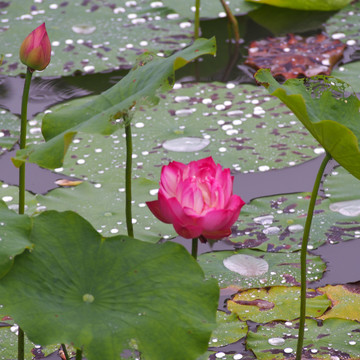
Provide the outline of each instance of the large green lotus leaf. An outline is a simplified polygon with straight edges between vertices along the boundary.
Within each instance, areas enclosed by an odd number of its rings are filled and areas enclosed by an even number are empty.
[[[20,165],[22,161],[36,162],[40,166],[50,168],[56,168],[60,167],[67,150],[75,134],[79,132],[109,135],[122,126],[121,118],[132,109],[147,105],[153,105],[158,102],[157,91],[171,88],[175,71],[197,57],[209,53],[214,54],[216,46],[215,38],[209,40],[199,39],[189,47],[165,59],[154,55],[145,55],[127,76],[123,78],[115,85],[106,91],[85,103],[75,106],[64,105],[57,111],[45,115],[42,125],[42,130],[46,143],[28,148],[18,152],[16,163]]]
[[[215,327],[215,319],[218,297],[218,287],[215,281],[205,281],[203,272],[191,256],[182,246],[173,243],[151,244],[123,236],[104,238],[86,221],[74,212],[63,212],[47,211],[33,218],[32,240],[35,244],[33,251],[22,254],[16,258],[15,265],[0,283],[2,302],[17,324],[21,326],[31,341],[44,345],[58,342],[73,343],[76,348],[84,348],[86,359],[115,359],[131,344],[136,345],[146,359],[163,359],[164,354],[173,359],[194,359],[206,350],[211,332]]]
[[[298,79],[291,79],[286,81],[284,85],[279,84],[272,76],[268,69],[260,69],[255,76],[256,80],[267,88],[270,94],[276,96],[288,106],[315,138],[336,161],[356,177],[360,180],[360,153],[359,149],[360,129],[359,125],[360,117],[359,111],[360,103],[355,94],[345,97],[345,91],[348,91],[347,84],[333,78],[323,78],[324,83],[323,87],[319,89],[314,90],[319,92],[313,96],[311,86],[308,90],[304,84],[304,80]]]
[[[82,1],[78,0],[63,2],[59,1],[34,3],[33,0],[3,2],[2,9],[3,13],[0,35],[2,50],[6,52],[3,64],[0,68],[0,73],[5,73],[9,75],[16,75],[27,70],[19,61],[19,48],[24,38],[35,28],[45,21],[52,47],[53,54],[50,64],[42,74],[49,76],[69,75],[78,70],[88,73],[121,68],[129,69],[134,65],[137,57],[144,52],[149,50],[163,55],[167,55],[191,43],[193,35],[193,26],[187,18],[181,17],[172,10],[163,6],[151,0],[144,0],[140,2],[124,1],[112,4],[97,0]]]
[[[19,138],[20,123],[20,119],[16,116],[12,114],[8,111],[4,109],[0,109],[0,154],[7,150],[11,149],[15,145]],[[0,86],[1,89],[1,83]]]
[[[69,210],[75,211],[91,223],[104,236],[111,236],[115,234],[123,234],[127,233],[126,225],[125,206],[125,194],[124,179],[117,175],[106,181],[101,184],[97,183],[93,184],[85,182],[76,187],[56,189],[43,196],[39,195],[36,197],[39,208],[62,211]],[[150,190],[157,189],[159,183],[141,178],[133,180],[132,185],[133,200],[132,207],[134,232],[136,237],[145,241],[156,242],[161,238],[175,237],[176,233],[171,225],[160,222],[150,212],[145,203],[147,201],[155,200],[154,195],[150,195]]]
[[[352,0],[325,0],[327,1],[319,0],[248,0],[246,1],[257,3],[266,4],[274,6],[282,7],[301,10],[316,10],[325,11],[338,10],[344,7],[349,4]]]
[[[238,317],[234,314],[228,314],[219,310],[217,313],[217,328],[213,332],[210,339],[209,346],[212,347],[219,347],[227,345],[233,343],[246,336],[248,329],[246,322],[239,321]]]
[[[264,323],[276,320],[290,321],[299,317],[300,313],[299,298],[300,300],[300,287],[294,287],[274,286],[269,289],[250,289],[236,294],[234,298],[227,303],[228,310],[237,315],[243,321],[250,320],[259,323]],[[319,293],[312,289],[307,289],[306,316],[315,317],[321,316],[332,303],[325,294]]]
[[[169,93],[161,95],[160,103],[152,108],[143,108],[135,113],[132,122],[133,146],[134,150],[133,159],[134,172],[137,176],[148,177],[158,182],[161,166],[173,160],[180,161],[185,163],[212,155],[215,161],[238,172],[261,171],[295,165],[316,157],[321,149],[306,129],[299,125],[291,112],[275,97],[270,97],[265,89],[249,85],[213,83],[209,84],[177,84]],[[65,157],[62,173],[102,183],[116,174],[119,167],[124,168],[126,154],[124,134],[121,130],[107,137],[80,133],[69,148],[69,155]],[[87,99],[80,99],[73,102],[69,107],[81,106]],[[58,107],[52,109],[56,115]],[[177,145],[170,145],[173,140]]]
[[[349,63],[341,66],[337,68],[332,71],[332,76],[339,78],[345,81],[353,87],[353,89],[359,89],[360,87],[360,61],[356,61],[356,62]]]
[[[354,321],[335,319],[328,319],[321,323],[311,319],[307,319],[304,342],[303,357],[307,359],[325,359],[329,360],[336,359],[359,359],[359,346],[360,340],[359,323]],[[282,360],[288,358],[293,358],[296,350],[298,329],[298,323],[287,322],[284,324],[275,322],[258,327],[256,332],[250,331],[247,338],[247,347],[251,349],[259,360]]]
[[[15,256],[22,253],[26,249],[30,249],[34,246],[30,240],[31,225],[31,219],[26,215],[20,215],[9,209],[8,208],[4,201],[0,201],[0,242],[1,246],[0,257],[0,277],[4,276],[9,270],[13,264]]]
[[[321,316],[321,319],[334,318],[340,318],[344,319],[360,321],[360,315],[359,311],[360,303],[360,297],[359,286],[354,284],[350,284],[346,285],[339,285],[333,286],[329,285],[325,287],[317,289],[321,292],[327,295],[328,298],[332,300],[332,305],[331,309]]]
[[[203,254],[198,257],[199,263],[203,269],[207,278],[217,278],[220,288],[225,288],[231,286],[243,289],[254,288],[268,286],[285,286],[300,285],[300,260],[299,253],[292,253],[288,254],[280,253],[270,253],[249,249],[242,249],[233,251],[221,251]],[[321,278],[326,266],[319,256],[308,255],[307,274],[307,281],[315,281]],[[225,259],[235,259],[231,262],[236,264],[232,271],[223,264]],[[235,258],[229,258],[238,254],[242,256]]]
[[[338,39],[350,46],[359,44],[360,38],[360,34],[359,30],[360,24],[360,3],[357,1],[353,1],[348,5],[331,17],[328,20],[324,25],[325,30],[327,34],[331,35],[333,39]]]
[[[225,17],[226,14],[222,5],[220,1],[200,1],[200,18],[210,18]],[[195,2],[191,0],[180,1],[172,0],[167,0],[166,4],[169,8],[173,9],[182,16],[194,19],[195,13]],[[230,0],[226,2],[226,3],[234,15],[245,14],[259,7],[260,5],[255,3],[251,3],[244,0]]]

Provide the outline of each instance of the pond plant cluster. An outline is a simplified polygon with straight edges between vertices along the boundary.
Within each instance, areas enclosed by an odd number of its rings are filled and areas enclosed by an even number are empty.
[[[18,184],[1,183],[0,222],[0,359],[58,358],[179,360],[234,359],[358,359],[360,355],[359,283],[312,287],[326,270],[325,262],[310,252],[324,244],[340,243],[360,236],[360,192],[359,111],[360,103],[353,89],[359,88],[359,62],[355,60],[360,31],[360,1],[273,0],[188,2],[139,0],[110,3],[98,0],[74,1],[0,1],[1,90],[9,79],[26,71],[20,111],[12,111],[5,101],[0,112],[0,142],[2,154],[14,149],[12,163],[19,169]],[[310,78],[291,78],[282,84],[269,69],[260,68],[247,84],[225,78],[245,68],[238,61],[247,47],[250,57],[259,50],[255,44],[264,44],[260,38],[245,43],[247,29],[258,22],[278,40],[266,40],[288,55],[294,43],[301,43],[302,58],[312,56],[307,74],[314,73],[314,63],[321,74]],[[322,161],[311,193],[293,193],[254,198],[245,203],[241,185],[235,187],[238,174],[261,173],[302,164],[321,155]],[[40,113],[28,116],[28,102],[35,101],[31,90],[43,77],[66,82],[70,88],[83,78],[89,77],[91,91],[79,92],[78,98],[55,102]],[[29,191],[27,170],[34,163],[59,175],[58,187],[43,195]],[[227,24],[236,41],[199,37],[199,18]],[[226,75],[222,81],[200,82],[196,79],[214,67],[213,56],[223,52],[230,50],[230,61],[218,60]],[[309,35],[313,39],[327,39],[324,53],[316,57],[311,52],[306,32],[318,30],[320,18],[323,35]],[[99,94],[96,82],[110,70],[116,72],[112,86]],[[228,249],[200,254],[199,243],[215,247],[220,243]],[[192,67],[190,81],[179,81],[177,75]],[[172,240],[180,234],[182,244],[191,243],[191,252]],[[295,65],[290,63],[279,62],[287,75]],[[331,159],[338,165],[323,176]],[[345,64],[334,65],[341,55]],[[202,20],[203,36],[208,21]],[[320,75],[330,70],[335,77]],[[268,21],[271,13],[276,21]]]

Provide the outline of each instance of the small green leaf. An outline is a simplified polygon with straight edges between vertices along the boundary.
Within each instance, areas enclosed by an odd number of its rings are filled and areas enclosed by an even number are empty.
[[[24,253],[16,257],[14,266],[0,282],[1,300],[12,318],[25,332],[30,340],[37,344],[46,345],[54,343],[73,343],[76,348],[84,348],[86,358],[90,360],[107,359],[116,359],[122,351],[132,344],[136,345],[146,359],[163,360],[164,353],[173,360],[194,359],[206,351],[211,333],[215,326],[215,317],[218,300],[218,286],[214,280],[206,281],[200,267],[183,247],[174,243],[152,244],[123,236],[104,238],[86,221],[74,212],[63,212],[47,211],[33,218],[32,240],[35,245],[33,251]]]
[[[322,87],[318,89],[310,86],[309,90],[304,84],[304,80],[298,79],[291,79],[285,82],[284,85],[279,84],[272,76],[269,70],[265,69],[260,69],[255,76],[256,80],[266,87],[271,95],[276,96],[288,106],[314,137],[335,160],[357,178],[360,179],[360,152],[359,148],[360,134],[360,129],[359,125],[360,117],[359,111],[360,103],[356,95],[352,95],[345,97],[346,91],[349,91],[347,84],[341,81],[331,77],[327,78],[323,77]],[[313,96],[313,89],[319,92],[320,96]]]

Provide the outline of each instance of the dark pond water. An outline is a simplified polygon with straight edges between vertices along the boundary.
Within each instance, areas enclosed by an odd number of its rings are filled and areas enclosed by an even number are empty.
[[[257,24],[249,16],[238,17],[239,29],[246,28],[245,39],[238,50],[226,38],[227,19],[221,19],[201,22],[202,32],[203,37],[216,36],[218,45],[218,56],[213,59],[209,57],[199,65],[191,64],[177,73],[177,81],[232,81],[240,83],[254,83],[252,76],[253,71],[242,65],[246,47],[251,41],[273,35],[268,29]],[[89,75],[77,75],[60,78],[37,78],[32,81],[28,112],[29,118],[55,104],[74,98],[102,92],[117,82],[127,72],[121,71]],[[240,174],[235,175],[235,192],[242,196],[246,202],[259,197],[290,193],[305,192],[311,191],[322,156],[302,164],[280,170],[273,170],[265,172]],[[351,240],[338,244],[326,244],[313,251],[313,254],[320,255],[327,264],[327,270],[323,278],[309,286],[314,287],[328,285],[342,284],[360,281],[358,265],[358,254],[360,254],[360,241]],[[302,34],[316,33],[321,31],[321,24],[334,13],[304,12],[295,12],[291,10],[282,10],[277,16],[296,19],[286,28],[279,28],[276,35],[282,35],[287,32],[296,32]],[[6,108],[16,114],[20,114],[20,101],[24,79],[20,77],[0,77],[0,106]],[[53,183],[59,178],[59,174],[40,168],[35,165],[27,165],[27,190],[34,193],[46,193],[57,186]],[[11,185],[16,185],[18,181],[17,169],[11,163],[11,157],[14,150],[0,156],[0,180]],[[234,244],[229,241],[219,241],[211,247],[207,244],[199,244],[199,253],[229,249],[234,249]],[[241,341],[222,348],[222,351],[241,351],[245,359],[252,354],[245,351],[244,345]],[[256,16],[271,19],[271,8],[264,7]],[[191,241],[178,238],[173,240],[180,243],[190,250]],[[219,308],[224,310],[224,301],[232,294],[222,294],[219,304]],[[328,167],[325,173],[329,173],[336,164],[332,162]],[[346,54],[346,59],[350,60],[355,51]]]

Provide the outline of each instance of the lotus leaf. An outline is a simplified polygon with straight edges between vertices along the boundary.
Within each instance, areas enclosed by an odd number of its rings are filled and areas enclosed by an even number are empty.
[[[287,81],[282,85],[275,80],[267,69],[260,69],[255,76],[256,80],[267,88],[270,94],[276,96],[288,106],[314,137],[335,160],[357,178],[360,179],[360,152],[359,148],[360,132],[359,126],[360,116],[359,110],[360,102],[355,94],[347,96],[346,92],[350,90],[347,84],[334,78],[321,77],[320,83],[309,84],[314,86],[306,87],[304,80],[298,79],[291,79]]]
[[[86,221],[74,212],[63,212],[47,211],[34,218],[31,239],[35,245],[34,249],[16,257],[15,264],[0,283],[2,302],[14,320],[34,343],[45,345],[56,343],[73,343],[76,348],[84,348],[86,359],[114,359],[132,344],[138,348],[146,358],[162,360],[164,353],[171,359],[195,359],[206,350],[211,333],[214,328],[219,288],[214,280],[205,281],[203,272],[196,262],[182,246],[170,242],[156,245],[123,236],[104,238]]]

